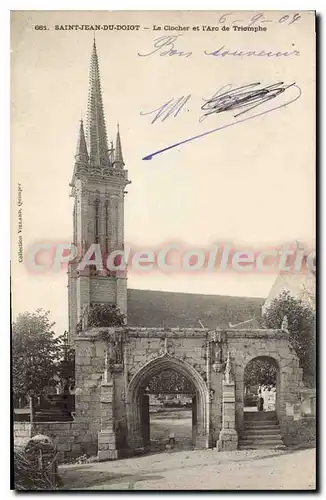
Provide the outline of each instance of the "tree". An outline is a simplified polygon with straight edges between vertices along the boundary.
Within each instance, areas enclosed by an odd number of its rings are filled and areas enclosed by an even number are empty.
[[[30,396],[43,394],[48,386],[56,383],[54,378],[57,372],[57,365],[62,353],[61,339],[57,337],[52,329],[54,325],[49,318],[49,312],[39,309],[34,313],[25,312],[19,315],[13,324],[12,329],[12,373],[13,393],[16,395],[26,395]]]
[[[244,378],[244,383],[246,387],[253,385],[257,385],[276,386],[276,366],[267,359],[255,358],[249,362],[245,369]]]
[[[300,299],[295,298],[287,291],[283,291],[275,298],[265,312],[263,317],[265,324],[268,328],[280,328],[285,315],[288,321],[289,338],[290,342],[298,357],[300,365],[303,369],[303,376],[305,383],[311,386],[315,381],[315,366],[316,346],[315,323],[315,312],[312,307]]]
[[[115,304],[92,304],[89,309],[88,316],[88,327],[100,327],[119,326],[123,326],[125,323],[125,315],[123,315]]]
[[[63,335],[59,337],[61,350],[62,354],[62,358],[57,365],[57,374],[60,380],[62,388],[64,393],[69,393],[69,390],[73,389],[75,385],[75,350],[69,346],[68,341],[68,333],[66,330]]]

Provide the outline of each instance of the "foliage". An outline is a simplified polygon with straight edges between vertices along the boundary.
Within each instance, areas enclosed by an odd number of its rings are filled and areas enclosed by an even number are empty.
[[[244,382],[245,386],[256,385],[276,386],[276,366],[268,360],[259,358],[255,358],[249,362],[245,369],[244,378]]]
[[[34,313],[25,312],[19,315],[13,324],[12,331],[12,374],[13,392],[17,395],[21,394],[30,396],[43,394],[47,386],[55,385],[55,377],[57,370],[57,364],[60,359],[62,352],[61,339],[55,337],[55,333],[52,329],[54,325],[49,318],[49,312],[39,309]]]
[[[92,304],[89,309],[88,316],[88,327],[100,327],[119,326],[123,326],[125,323],[125,315],[123,315],[115,304]]]
[[[59,378],[62,382],[63,387],[62,387],[65,392],[70,390],[74,388],[75,384],[75,350],[69,347],[63,346],[63,358],[59,362],[57,366],[57,374]]]
[[[20,491],[33,490],[57,490],[61,482],[57,472],[56,452],[54,447],[44,442],[31,439],[23,449],[14,449],[14,481],[15,489]]]
[[[299,359],[300,365],[303,369],[304,381],[309,385],[314,385],[315,377],[316,336],[315,331],[315,311],[305,302],[292,296],[288,291],[284,291],[274,299],[264,314],[264,319],[265,325],[269,328],[280,328],[285,315],[288,321],[289,339]]]

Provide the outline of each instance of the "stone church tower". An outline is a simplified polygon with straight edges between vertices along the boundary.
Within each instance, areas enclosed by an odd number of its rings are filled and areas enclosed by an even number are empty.
[[[100,244],[102,256],[106,256],[116,250],[122,250],[124,246],[124,202],[125,186],[129,183],[122,152],[120,135],[118,126],[115,148],[108,145],[101,90],[98,56],[94,39],[91,58],[87,118],[86,137],[85,139],[83,120],[80,124],[71,188],[71,195],[74,199],[73,216],[73,242],[77,247],[80,255],[84,255],[92,244]],[[93,266],[88,266],[82,271],[77,271],[77,262],[69,265],[68,276],[69,318],[69,330],[70,340],[75,335],[77,324],[85,319],[89,305],[96,303],[115,303],[123,313],[127,314],[127,281],[126,276],[105,269],[96,271]]]

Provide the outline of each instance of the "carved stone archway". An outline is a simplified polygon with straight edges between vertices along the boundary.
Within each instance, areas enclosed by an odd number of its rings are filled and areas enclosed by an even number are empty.
[[[292,418],[289,408],[298,403],[300,391],[302,384],[302,370],[299,366],[299,361],[287,338],[274,338],[271,336],[264,344],[260,343],[257,338],[257,342],[249,344],[249,348],[245,352],[235,348],[237,346],[232,346],[235,363],[236,377],[236,421],[238,430],[243,430],[244,414],[244,375],[245,369],[249,362],[255,359],[267,359],[276,366],[276,412],[281,428],[285,425],[287,420]]]
[[[151,377],[151,378],[147,384],[146,380],[142,388],[146,394],[195,394],[196,392],[195,388],[193,384],[190,379],[179,371],[171,368],[167,368],[160,371]]]
[[[179,381],[183,382],[184,388],[180,390],[193,388],[196,394],[197,410],[197,422],[195,443],[196,447],[207,448],[209,444],[209,424],[207,412],[209,401],[209,395],[206,384],[200,374],[188,363],[165,353],[165,354],[148,362],[134,375],[128,386],[126,402],[127,406],[128,434],[128,444],[130,449],[143,449],[143,442],[141,428],[141,417],[140,398],[149,382],[154,377],[161,373],[168,371],[177,372]],[[173,383],[170,389],[173,390]]]

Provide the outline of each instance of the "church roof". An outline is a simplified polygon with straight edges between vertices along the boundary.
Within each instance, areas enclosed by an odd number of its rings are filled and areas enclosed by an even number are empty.
[[[205,328],[223,328],[230,327],[229,322],[233,325],[239,323],[246,321],[252,318],[261,316],[261,308],[264,302],[263,298],[242,297],[228,296],[195,294],[146,290],[128,289],[128,326],[157,327],[200,327],[199,319]]]

